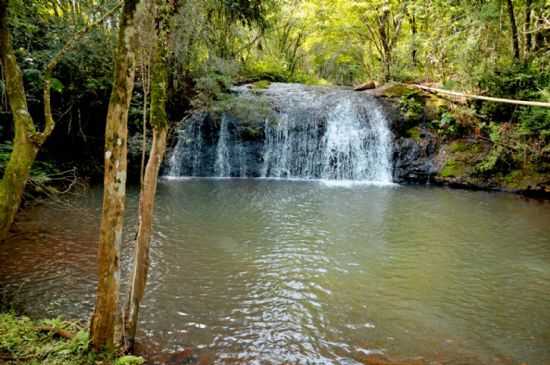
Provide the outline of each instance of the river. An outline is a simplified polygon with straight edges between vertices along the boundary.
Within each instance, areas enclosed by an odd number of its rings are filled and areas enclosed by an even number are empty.
[[[550,204],[508,194],[464,191],[441,188],[315,181],[256,179],[181,179],[161,181],[158,192],[150,278],[141,314],[139,341],[150,353],[175,352],[190,348],[205,363],[279,364],[284,363],[357,364],[368,354],[382,354],[396,358],[422,358],[429,362],[451,364],[550,364]],[[88,320],[93,306],[96,281],[96,255],[101,196],[100,189],[92,189],[82,195],[24,210],[14,233],[0,250],[0,290],[32,315]],[[130,188],[122,266],[126,278],[136,224],[137,191]]]

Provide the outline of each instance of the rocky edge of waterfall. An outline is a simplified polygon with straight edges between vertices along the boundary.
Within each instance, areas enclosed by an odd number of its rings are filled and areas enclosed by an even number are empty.
[[[452,187],[479,190],[489,190],[513,192],[531,196],[550,197],[550,167],[543,163],[537,165],[530,163],[505,164],[495,161],[495,150],[500,146],[484,136],[480,130],[484,124],[477,116],[472,114],[462,101],[449,99],[419,90],[408,85],[395,84],[366,92],[376,96],[383,105],[391,123],[391,127],[394,138],[394,181],[401,183],[438,184]],[[521,160],[522,156],[515,156],[517,160]]]
[[[447,99],[403,84],[394,84],[362,91],[348,91],[357,94],[366,94],[375,99],[382,110],[391,133],[391,178],[398,183],[446,185],[450,187],[480,190],[508,191],[533,196],[550,196],[550,166],[519,163],[513,166],[503,164],[495,159],[495,150],[498,146],[480,132],[481,120],[459,101]],[[269,141],[268,130],[279,122],[272,116],[278,113],[282,103],[273,103],[273,95],[269,98],[263,97],[278,88],[286,88],[285,84],[255,83],[234,88],[232,96],[218,102],[207,111],[198,112],[185,121],[187,131],[183,135],[181,125],[165,168],[165,174],[179,176],[216,176],[261,177],[265,175],[265,151]],[[317,124],[311,124],[310,117],[307,126],[293,125],[290,130],[307,129],[307,136],[322,135],[326,129],[326,121],[321,116]],[[314,89],[318,95],[331,101],[331,90],[349,90],[344,88],[326,87],[310,87],[299,85],[306,91]],[[229,141],[237,137],[239,142],[231,151],[220,145],[220,134],[227,134]],[[239,156],[220,163],[220,151]],[[181,162],[181,153],[194,157]],[[330,102],[322,108],[330,109]]]

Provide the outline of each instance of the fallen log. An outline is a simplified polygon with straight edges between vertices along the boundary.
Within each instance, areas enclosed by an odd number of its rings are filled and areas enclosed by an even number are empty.
[[[72,339],[74,336],[74,334],[66,330],[61,329],[49,326],[41,326],[37,328],[38,333],[39,332],[43,332],[45,333],[52,334],[59,337],[67,339]]]
[[[354,87],[354,91],[362,91],[376,88],[376,83],[373,81],[369,81],[367,82],[362,84],[358,86]]]
[[[473,99],[512,104],[516,105],[533,106],[550,108],[550,102],[530,101],[519,100],[500,98],[490,97],[470,94],[452,91],[415,84],[406,84],[426,91],[451,95],[458,97]]]

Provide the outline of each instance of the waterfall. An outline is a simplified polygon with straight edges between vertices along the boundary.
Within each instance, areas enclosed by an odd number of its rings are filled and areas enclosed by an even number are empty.
[[[228,124],[226,115],[222,115],[219,137],[216,150],[215,173],[216,177],[227,177],[231,176],[230,152],[228,146],[229,142],[228,141],[229,136],[228,131]]]
[[[261,102],[267,102],[272,110],[268,117],[249,120],[249,114],[237,117],[228,111],[218,117],[200,114],[180,127],[178,141],[171,155],[168,172],[170,176],[262,177],[267,178],[287,178],[366,181],[382,183],[392,183],[392,135],[385,114],[375,97],[345,89],[274,83],[268,89],[261,93],[241,87],[235,89],[241,102],[253,109]],[[250,129],[257,131],[250,137]]]

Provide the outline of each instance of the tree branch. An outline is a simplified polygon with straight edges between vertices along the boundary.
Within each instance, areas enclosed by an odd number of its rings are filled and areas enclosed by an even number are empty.
[[[36,144],[41,145],[51,133],[53,131],[55,124],[52,113],[51,104],[51,84],[53,71],[57,65],[65,55],[65,53],[74,47],[78,41],[92,29],[103,22],[119,9],[122,5],[122,1],[119,1],[115,6],[96,21],[87,25],[74,35],[50,61],[45,68],[45,72],[43,88],[43,97],[44,109],[45,125],[42,132],[38,132],[33,135],[33,139]]]

